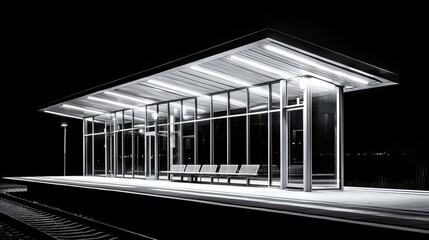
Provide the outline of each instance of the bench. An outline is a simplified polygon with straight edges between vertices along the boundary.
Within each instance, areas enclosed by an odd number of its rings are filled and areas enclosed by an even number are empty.
[[[246,184],[249,185],[251,176],[252,177],[254,177],[258,176],[259,166],[261,165],[241,165],[240,169],[237,173],[238,165],[221,165],[219,171],[213,175],[213,177],[217,176],[218,178],[221,177],[226,177],[227,179],[227,183],[230,184],[231,177],[232,178],[246,178]]]
[[[168,180],[170,180],[172,174],[173,175],[180,175],[184,173],[186,166],[187,165],[183,165],[179,164],[180,165],[171,165],[170,170],[168,171],[159,171],[162,173],[166,173],[167,175]]]

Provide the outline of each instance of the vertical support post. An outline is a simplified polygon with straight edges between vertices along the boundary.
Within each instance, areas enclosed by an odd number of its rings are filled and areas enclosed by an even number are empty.
[[[82,120],[83,125],[82,123],[83,131],[83,156],[82,161],[83,159],[83,164],[82,173],[84,177],[86,174],[86,135],[85,137],[86,131],[86,121],[84,117]]]
[[[269,87],[268,96],[268,126],[267,133],[268,131],[267,141],[268,153],[267,157],[268,169],[268,181],[267,185],[270,186],[272,185],[272,113],[270,112],[272,109],[272,85],[270,84],[267,86]]]
[[[344,98],[343,87],[336,87],[337,95],[337,137],[336,135],[337,151],[336,155],[337,157],[337,164],[336,169],[337,169],[336,173],[337,177],[337,185],[340,190],[344,190]]]
[[[183,137],[183,105],[183,101],[184,100],[180,101],[180,116],[179,139],[179,164],[184,164],[183,158],[184,160]]]
[[[67,132],[66,127],[67,129],[67,124],[63,124],[64,130],[64,161],[63,165],[64,171],[64,176],[66,176],[66,138]]]
[[[213,110],[213,100],[211,94],[210,97],[210,164],[213,165],[214,163],[214,128],[214,121],[212,118],[214,117]]]
[[[230,131],[231,133],[230,124],[230,117],[229,119],[230,113],[230,92],[228,92],[227,95],[227,131],[226,135],[227,139],[227,165],[231,164],[231,138]]]
[[[116,177],[117,173],[118,163],[118,136],[117,121],[116,112],[115,114],[114,112],[115,116],[113,120],[114,132],[114,144],[113,142],[114,154],[113,152],[114,158],[113,166],[114,170],[113,173],[113,177]]]
[[[197,107],[197,99],[195,96],[194,103],[195,101],[194,108],[194,142],[194,164],[197,164],[198,162],[198,124],[196,120],[197,120],[197,114],[198,116]]]
[[[148,115],[147,111],[148,109],[146,105],[145,107],[145,139],[144,143],[145,143],[144,151],[145,161],[144,159],[145,173],[145,177],[148,177],[150,172],[149,165],[150,157],[148,153],[148,148],[149,146],[148,141],[150,141],[150,136],[148,136],[146,135],[147,131],[148,117],[147,119]]]
[[[92,174],[90,175],[94,176],[95,174],[95,150],[94,152],[95,148],[95,142],[94,127],[95,123],[94,125],[94,117],[92,117],[92,138],[91,136],[92,141],[91,145],[92,151],[91,158],[92,156]]]
[[[167,171],[171,170],[170,169],[170,167],[173,163],[172,164],[172,159],[170,150],[171,146],[171,131],[170,129],[172,125],[173,127],[170,117],[170,103],[167,103],[167,124],[168,122],[167,129],[167,155],[166,153],[167,159]],[[166,175],[169,176],[169,174]],[[173,130],[174,132],[174,129]]]
[[[310,192],[312,189],[312,89],[311,78],[307,78],[305,82],[304,97],[303,121],[304,144],[303,163],[303,187],[305,192]]]
[[[125,134],[124,127],[125,129],[125,124],[124,120],[125,120],[124,116],[125,112],[123,110],[121,116],[122,120],[121,129],[121,158],[122,158],[121,162],[121,166],[122,174],[121,172],[122,178],[124,178],[125,172],[125,167],[124,150],[124,140]]]
[[[287,144],[288,146],[287,137],[288,133],[287,128],[287,112],[285,108],[287,104],[287,83],[285,80],[281,80],[280,83],[280,188],[284,190],[287,186],[288,170],[288,157]]]
[[[154,168],[155,174],[155,179],[158,180],[159,178],[159,173],[158,169],[159,165],[159,145],[158,147],[159,135],[158,123],[159,115],[159,105],[157,105],[156,110],[157,115],[156,113],[155,126],[155,138],[154,142],[155,148],[154,146],[155,152],[155,159],[154,164],[155,164]]]
[[[104,127],[104,134],[105,132],[104,141],[104,146],[105,162],[105,175],[107,178],[108,172],[108,148],[107,141],[108,143],[107,138],[108,140],[107,131],[107,122],[105,122]]]
[[[250,116],[248,115],[250,111],[249,109],[250,107],[250,91],[248,87],[246,90],[246,128],[246,164],[250,164]]]
[[[135,159],[135,137],[134,130],[135,132],[134,125],[134,110],[130,110],[132,111],[131,128],[131,136],[132,140],[131,145],[132,143],[131,154],[131,168],[132,178],[134,178],[134,171],[135,165],[134,167]]]

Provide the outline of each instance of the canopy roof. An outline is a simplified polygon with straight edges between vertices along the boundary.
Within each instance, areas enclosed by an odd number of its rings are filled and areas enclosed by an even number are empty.
[[[266,29],[159,66],[103,85],[57,101],[39,110],[44,112],[79,118],[83,118],[126,109],[132,109],[151,104],[187,98],[202,95],[209,95],[235,89],[272,82],[281,79],[290,80],[305,76],[311,76],[344,87],[345,91],[352,91],[390,85],[399,82],[399,78],[396,74],[310,43],[271,29]]]

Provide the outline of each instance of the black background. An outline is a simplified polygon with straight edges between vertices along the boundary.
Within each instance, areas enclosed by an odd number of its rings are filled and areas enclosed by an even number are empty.
[[[352,3],[348,6],[316,6],[309,4],[293,6],[286,2],[281,6],[276,3],[260,2],[249,7],[249,3],[235,8],[227,4],[207,2],[203,5],[169,4],[129,6],[61,6],[57,5],[17,6],[3,9],[8,13],[3,25],[3,52],[2,121],[3,145],[0,171],[2,175],[62,175],[63,130],[59,125],[64,121],[68,121],[68,158],[71,174],[79,174],[81,165],[81,122],[38,112],[40,106],[58,99],[119,78],[187,55],[250,33],[269,27],[399,74],[401,83],[395,86],[349,93],[345,97],[346,152],[413,152],[427,161],[427,138],[425,94],[424,82],[429,80],[423,73],[425,60],[417,60],[418,55],[424,57],[423,24],[416,19],[404,16],[416,16],[400,6],[392,8]]]

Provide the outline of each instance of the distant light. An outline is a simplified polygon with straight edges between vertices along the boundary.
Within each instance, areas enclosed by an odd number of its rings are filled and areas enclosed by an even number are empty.
[[[180,92],[192,95],[192,96],[196,96],[201,95],[201,93],[191,90],[177,86],[172,85],[164,82],[162,82],[158,80],[149,79],[147,82],[153,84],[170,89],[171,90]]]
[[[158,118],[158,114],[155,112],[156,113],[152,113],[152,117],[153,119],[157,119]]]
[[[104,114],[104,112],[99,111],[85,108],[72,105],[67,104],[63,104],[62,107],[74,109],[86,112],[88,112],[96,114]]]
[[[369,82],[359,77],[348,74],[342,71],[339,71],[332,68],[327,67],[312,60],[304,57],[300,56],[299,55],[276,46],[270,45],[266,45],[263,47],[269,51],[270,51],[302,63],[310,66],[315,67],[321,70],[335,74],[349,79],[356,82],[364,84],[368,84]]]
[[[101,98],[89,96],[88,99],[92,100],[106,103],[122,107],[132,109],[138,107],[136,106],[126,104],[113,101]]]
[[[234,55],[230,55],[232,56],[228,57],[232,60],[247,64],[248,65],[257,68],[261,70],[275,74],[281,77],[282,78],[288,79],[293,77],[292,75],[285,72],[281,70],[252,60]]]
[[[139,132],[141,134],[145,133],[144,132],[144,130],[143,129],[139,129],[138,133]]]
[[[67,123],[63,123],[62,122],[61,127],[67,127],[68,126]]]
[[[232,76],[221,73],[198,66],[191,66],[190,69],[197,71],[219,78],[235,83],[242,86],[251,86],[252,84],[248,82],[242,80]]]
[[[115,96],[121,98],[127,99],[132,101],[139,102],[145,104],[150,104],[154,102],[151,100],[139,98],[129,96],[122,94],[117,93],[108,91],[105,91],[104,94]]]

